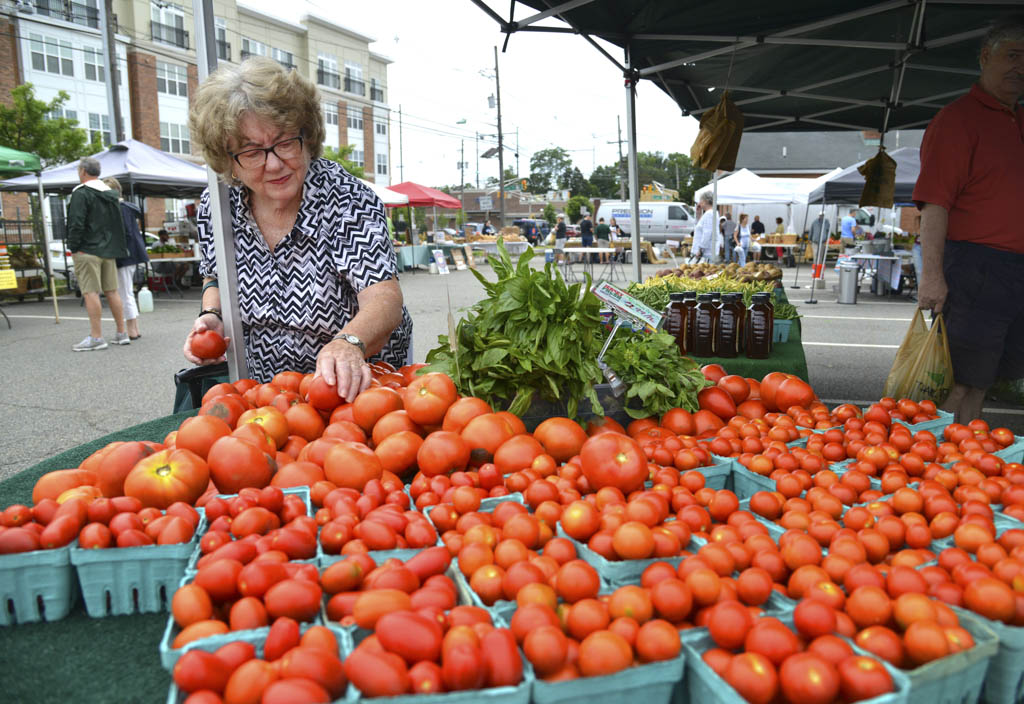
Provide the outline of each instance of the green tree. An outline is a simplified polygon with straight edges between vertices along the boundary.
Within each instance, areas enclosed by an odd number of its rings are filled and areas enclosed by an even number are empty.
[[[346,171],[358,178],[364,178],[365,174],[364,167],[359,166],[348,159],[354,149],[354,145],[344,145],[337,149],[329,146],[325,146],[323,152],[323,157],[342,165]]]
[[[573,195],[566,204],[566,215],[570,222],[574,224],[578,222],[582,217],[581,211],[583,207],[587,208],[592,215],[594,211],[593,203],[587,197],[580,195]]]
[[[602,166],[595,167],[589,179],[592,196],[604,199],[618,198],[619,194],[619,174],[616,165]]]
[[[562,173],[559,179],[559,188],[565,189],[569,189],[573,195],[589,196],[593,195],[591,184],[577,167],[573,166]]]
[[[88,132],[78,127],[78,120],[61,117],[49,118],[63,107],[70,97],[65,91],[60,91],[54,99],[48,102],[36,99],[33,84],[25,83],[14,88],[11,92],[11,105],[0,104],[0,145],[38,155],[44,167],[66,163],[103,150],[103,144],[97,132],[91,141]]]
[[[549,202],[544,207],[542,211],[542,215],[543,219],[547,221],[550,225],[554,226],[556,223],[557,214],[555,209],[553,205]]]
[[[516,179],[518,177],[512,168],[506,167],[504,171],[504,181],[507,183]],[[497,186],[498,184],[496,177],[491,176],[487,178],[485,186]]]
[[[570,155],[565,149],[557,147],[536,151],[530,159],[530,183],[529,188],[531,192],[544,192],[553,188],[559,176],[573,165]]]

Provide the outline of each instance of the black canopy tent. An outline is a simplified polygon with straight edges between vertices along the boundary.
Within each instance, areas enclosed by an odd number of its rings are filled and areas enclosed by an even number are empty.
[[[1020,4],[1018,0],[892,0],[865,5],[862,0],[795,0],[771,4],[749,0],[719,0],[713,3],[694,0],[512,0],[507,19],[482,0],[470,0],[498,23],[508,45],[512,34],[522,31],[579,34],[624,72],[627,96],[627,125],[631,197],[638,197],[635,131],[635,81],[645,78],[652,80],[680,106],[682,114],[698,117],[716,105],[724,88],[744,113],[745,131],[879,130],[883,141],[888,130],[924,127],[938,110],[968,90],[978,75],[978,43],[990,22]],[[638,233],[634,233],[634,274],[639,280]],[[620,61],[598,38],[623,52]]]
[[[858,170],[863,161],[845,168],[809,194],[808,204],[827,203],[857,203],[861,195],[865,180]],[[887,153],[896,161],[894,204],[912,204],[912,193],[920,171],[920,149],[915,147],[903,147]]]

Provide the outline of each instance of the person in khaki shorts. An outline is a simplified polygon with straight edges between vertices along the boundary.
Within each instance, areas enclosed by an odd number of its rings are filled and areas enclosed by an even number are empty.
[[[81,183],[73,190],[68,210],[68,247],[72,253],[75,272],[90,320],[90,335],[72,347],[73,351],[90,351],[106,349],[109,345],[102,336],[101,323],[102,306],[99,296],[101,290],[106,297],[116,324],[117,332],[111,342],[118,345],[130,344],[123,315],[123,304],[118,292],[116,258],[128,256],[119,202],[117,194],[99,179],[101,168],[97,159],[86,157],[79,161],[78,175]]]

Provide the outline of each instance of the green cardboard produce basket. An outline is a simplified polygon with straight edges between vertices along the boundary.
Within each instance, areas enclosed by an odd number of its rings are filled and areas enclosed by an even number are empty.
[[[199,535],[204,530],[205,518],[202,514],[191,542],[173,545],[154,545],[120,548],[90,549],[72,548],[70,554],[71,563],[75,565],[87,612],[92,618],[139,613],[169,611],[172,597],[183,576],[191,556],[198,548]]]
[[[74,576],[74,569],[70,561],[70,549],[77,541],[70,545],[54,549],[43,549],[30,552],[0,556],[0,626],[41,621],[54,621],[67,617],[77,593]]]
[[[999,641],[998,651],[990,663],[985,678],[982,699],[987,704],[1015,704],[1024,700],[1024,627],[1010,626],[1001,622],[983,619],[986,626],[995,633]]]
[[[905,672],[910,681],[910,688],[905,704],[972,704],[980,699],[989,665],[999,649],[999,641],[996,635],[983,619],[965,610],[955,609],[960,620],[960,625],[971,633],[975,641],[973,648],[939,659]]]

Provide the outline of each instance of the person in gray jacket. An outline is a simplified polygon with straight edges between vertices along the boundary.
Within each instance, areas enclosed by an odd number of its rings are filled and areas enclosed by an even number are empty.
[[[80,342],[72,347],[72,351],[92,351],[105,349],[109,346],[102,336],[101,325],[102,306],[99,296],[101,290],[106,297],[116,324],[117,332],[111,342],[120,345],[130,344],[124,321],[122,301],[118,291],[116,258],[128,256],[121,212],[117,194],[98,178],[102,168],[95,158],[85,157],[79,161],[78,175],[81,183],[72,191],[68,212],[68,248],[72,253],[75,272],[90,320],[90,334]]]

